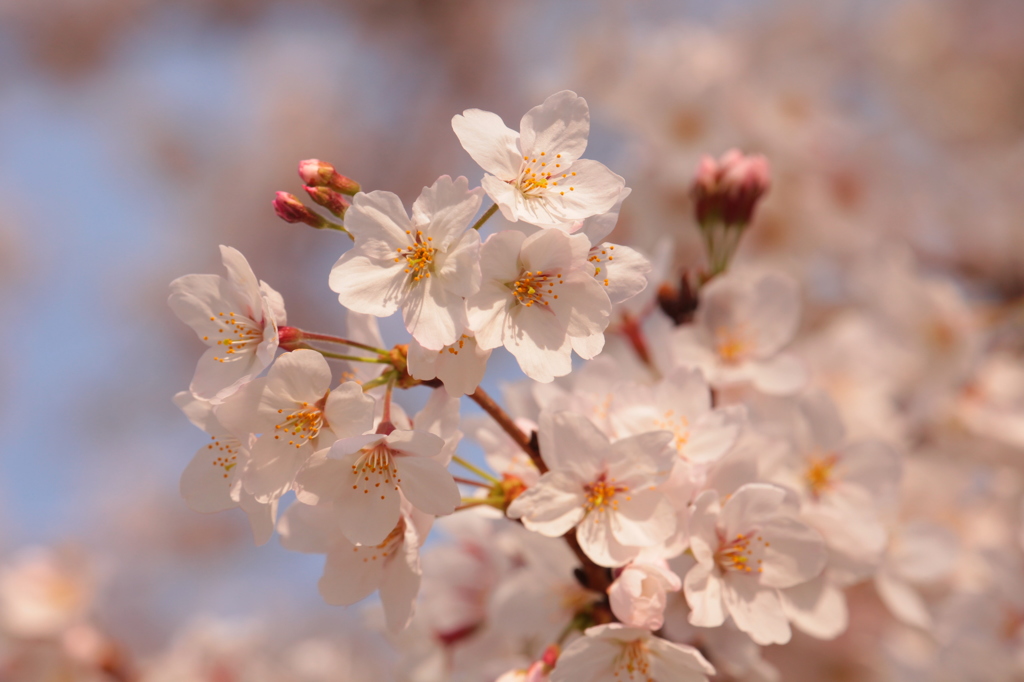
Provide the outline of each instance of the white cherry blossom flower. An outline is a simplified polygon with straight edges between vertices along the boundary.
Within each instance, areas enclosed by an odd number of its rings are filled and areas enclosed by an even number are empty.
[[[571,372],[571,353],[574,347],[591,357],[582,344],[577,347],[574,341],[602,334],[608,324],[611,305],[604,288],[593,277],[586,260],[590,242],[582,235],[569,236],[558,230],[540,231],[528,237],[517,231],[511,230],[491,235],[481,248],[481,266],[485,276],[479,293],[470,299],[469,319],[479,348],[487,350],[503,345],[514,355],[523,371],[536,381],[547,382]]]
[[[472,394],[477,388],[485,373],[487,362],[492,351],[481,349],[472,334],[462,334],[457,341],[439,350],[426,349],[413,339],[409,345],[408,354],[408,369],[411,376],[422,381],[426,381],[436,378],[441,380],[447,390],[453,395]]]
[[[272,536],[277,510],[277,499],[262,503],[242,487],[242,477],[250,462],[250,445],[256,438],[251,435],[243,441],[231,433],[217,418],[212,404],[198,399],[188,392],[182,391],[175,395],[174,402],[185,414],[193,424],[210,435],[211,440],[200,448],[182,474],[179,485],[181,495],[191,510],[201,513],[213,513],[239,507],[247,514],[257,545],[265,544]]]
[[[627,438],[611,443],[587,418],[568,412],[542,414],[539,435],[542,456],[550,469],[538,481],[515,499],[508,509],[509,518],[521,518],[525,527],[550,537],[559,537],[576,526],[578,542],[586,555],[601,566],[621,566],[636,557],[642,549],[663,542],[675,531],[675,513],[669,501],[655,487],[667,478],[674,459],[674,452],[668,445],[672,434],[657,431]]]
[[[339,526],[350,541],[360,544],[375,545],[381,543],[399,520],[402,500],[407,499],[415,509],[438,517],[452,513],[461,500],[460,492],[452,476],[438,458],[445,444],[443,439],[429,432],[414,430],[395,430],[386,435],[378,433],[345,438],[334,443],[328,452],[310,462],[299,474],[297,480],[297,496],[301,502],[313,505],[329,502],[334,504],[339,514]]]
[[[690,547],[698,563],[684,577],[684,591],[692,610],[689,619],[692,624],[703,627],[719,627],[729,615],[739,628],[761,645],[789,642],[791,632],[777,589],[795,587],[820,575],[826,563],[825,546],[819,534],[796,518],[798,510],[782,488],[766,484],[754,483],[743,486],[722,505],[716,492],[710,489],[698,496],[690,521]]]
[[[614,623],[589,628],[583,637],[577,639],[562,652],[550,677],[551,682],[707,682],[707,676],[715,674],[715,669],[694,647],[667,641],[654,636],[646,629],[629,627]]]
[[[30,638],[56,637],[76,624],[84,621],[92,607],[96,592],[96,580],[95,569],[81,552],[73,548],[52,549],[43,547],[30,547],[21,550],[9,557],[0,570],[0,627],[6,635]]]
[[[388,629],[398,631],[406,627],[411,619],[421,580],[419,549],[429,532],[433,518],[406,505],[393,528],[378,542],[364,545],[351,543],[341,531],[339,522],[344,516],[331,504],[312,506],[299,504],[291,506],[283,516],[279,528],[284,546],[295,551],[327,554],[324,571],[318,585],[321,596],[330,605],[351,605],[379,590]]]
[[[410,218],[397,195],[382,191],[357,194],[346,214],[346,225],[355,238],[355,245],[339,259],[331,271],[330,286],[345,307],[360,313],[386,317],[401,309],[407,330],[425,348],[438,350],[457,341],[467,325],[465,298],[477,293],[480,285],[479,234],[468,228],[482,201],[480,189],[469,191],[467,178],[442,176],[430,188],[425,188],[414,204]]]
[[[614,206],[624,186],[624,180],[597,161],[580,159],[586,148],[590,125],[587,102],[567,89],[548,97],[543,104],[530,110],[521,120],[519,133],[507,128],[498,114],[470,108],[452,119],[453,128],[464,148],[487,173],[481,182],[483,188],[499,207],[504,217],[513,222],[522,221],[543,227],[557,226],[607,212]]]
[[[327,447],[336,440],[364,433],[372,427],[374,401],[356,382],[346,382],[331,391],[331,371],[322,355],[312,350],[296,350],[284,355],[273,365],[265,378],[253,381],[216,409],[216,417],[238,438],[247,438],[249,434],[260,434],[251,450],[251,462],[243,477],[244,487],[261,502],[278,498],[291,487],[298,471],[317,450]]]
[[[189,389],[199,398],[219,403],[262,372],[273,360],[278,344],[278,327],[287,323],[282,297],[267,284],[257,280],[244,256],[232,247],[220,246],[221,257],[228,276],[193,274],[180,277],[172,282],[168,304],[179,318],[191,327],[209,347],[199,361]]]
[[[758,276],[738,275],[730,272],[716,278],[701,290],[700,303],[693,324],[681,327],[674,333],[672,353],[673,364],[699,367],[714,387],[750,382],[760,391],[773,394],[790,394],[800,390],[806,379],[806,370],[798,359],[781,351],[795,336],[799,319],[799,298],[796,282],[776,272]]]
[[[712,409],[710,388],[700,371],[693,368],[678,367],[652,387],[633,383],[621,385],[615,393],[609,413],[614,436],[619,437],[657,430],[667,430],[673,433],[673,444],[680,459],[697,464],[709,464],[720,459],[738,438],[742,419],[735,408]]]
[[[671,571],[666,561],[655,556],[641,556],[622,569],[608,590],[609,601],[612,611],[619,620],[626,625],[656,631],[662,628],[668,593],[679,591],[682,587],[682,582],[678,576]]]

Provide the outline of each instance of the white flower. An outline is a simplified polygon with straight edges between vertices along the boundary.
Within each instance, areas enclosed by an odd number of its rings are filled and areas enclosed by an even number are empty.
[[[242,476],[250,464],[250,443],[256,438],[251,436],[243,441],[229,432],[216,418],[213,404],[197,399],[190,392],[182,391],[175,395],[174,402],[185,414],[193,424],[210,435],[211,441],[199,448],[180,478],[180,493],[191,510],[201,513],[214,513],[240,506],[247,513],[257,546],[265,544],[272,536],[277,510],[277,499],[262,504],[242,486]]]
[[[620,624],[608,624],[589,628],[583,637],[577,639],[560,655],[550,678],[552,682],[707,682],[707,675],[715,675],[715,669],[694,647],[670,642],[653,636],[647,629],[626,627]]]
[[[472,335],[463,333],[457,341],[439,350],[426,349],[413,339],[408,348],[408,370],[411,376],[424,382],[436,378],[440,379],[449,392],[454,395],[471,394],[476,390],[485,373],[487,362],[492,351],[481,349]]]
[[[318,586],[321,595],[327,603],[334,605],[351,605],[379,590],[387,625],[393,632],[403,629],[412,617],[415,600],[419,590],[422,573],[419,560],[419,549],[428,534],[433,518],[407,506],[392,529],[379,542],[366,545],[352,544],[341,532],[339,521],[343,516],[333,505],[325,504],[316,507],[299,504],[290,506],[278,526],[285,548],[296,551],[326,554],[326,564]]]
[[[177,316],[196,331],[197,335],[210,347],[199,360],[190,389],[198,398],[218,403],[262,372],[273,360],[278,344],[277,327],[286,323],[284,305],[280,295],[265,283],[257,280],[244,256],[232,247],[220,246],[222,260],[228,276],[191,274],[172,281],[168,303]]]
[[[590,244],[583,235],[569,236],[558,230],[540,231],[528,237],[517,231],[511,230],[494,234],[485,242],[481,251],[481,266],[485,275],[479,293],[470,299],[469,319],[480,349],[488,350],[503,345],[514,355],[523,371],[536,381],[546,382],[570,372],[574,341],[601,335],[608,324],[611,304],[603,287],[593,277],[587,259]],[[584,350],[584,357],[593,357],[580,346],[577,351]]]
[[[476,109],[467,110],[452,119],[453,129],[467,152],[488,174],[480,181],[483,188],[499,207],[505,218],[513,222],[522,221],[544,227],[556,226],[607,212],[613,207],[624,186],[624,180],[597,161],[579,159],[586,148],[589,131],[589,111],[586,101],[571,91],[562,91],[547,98],[543,104],[530,110],[521,120],[520,134],[508,128],[497,114]]]
[[[424,347],[437,350],[456,342],[466,327],[466,298],[477,292],[480,286],[479,233],[467,229],[481,202],[480,189],[469,191],[467,179],[442,176],[430,188],[425,188],[414,204],[411,220],[397,195],[382,191],[357,194],[346,214],[346,225],[355,238],[355,246],[339,259],[331,271],[330,286],[344,306],[360,313],[386,318],[401,307],[407,331]]]
[[[265,378],[253,381],[216,409],[216,416],[231,432],[243,440],[250,434],[260,434],[251,451],[251,463],[243,477],[244,487],[260,501],[275,499],[291,488],[296,474],[314,452],[329,445],[339,438],[345,438],[366,432],[372,427],[374,401],[356,382],[346,382],[330,391],[331,371],[322,355],[312,350],[297,350],[283,355],[272,367]]]
[[[787,497],[786,491],[776,486],[756,483],[744,485],[722,505],[716,491],[710,490],[698,495],[690,521],[690,547],[698,563],[684,577],[684,590],[692,611],[689,619],[692,624],[703,627],[719,627],[730,614],[737,626],[760,645],[789,642],[791,632],[776,589],[793,587],[811,580],[820,574],[826,562],[825,546],[819,534],[796,519],[797,507]]]
[[[657,430],[667,430],[673,433],[673,444],[681,460],[699,464],[709,464],[721,459],[738,437],[741,421],[736,409],[712,409],[710,389],[700,370],[682,367],[673,370],[661,381],[651,387],[638,384],[626,384],[619,387],[614,396],[608,418],[617,437]]]
[[[68,548],[57,550],[41,547],[33,547],[21,550],[10,558],[0,571],[0,626],[6,633],[17,637],[36,638],[54,637],[84,620],[92,605],[96,588],[93,569],[79,551]]]
[[[675,592],[681,589],[682,583],[679,577],[669,569],[668,564],[663,560],[641,556],[635,561],[626,566],[608,589],[609,600],[612,611],[618,619],[626,625],[656,631],[662,627],[668,592]]]
[[[452,513],[461,500],[460,491],[452,476],[437,458],[445,444],[444,439],[425,431],[395,430],[388,434],[369,434],[338,440],[326,455],[312,461],[297,476],[297,494],[300,501],[310,505],[332,502],[339,512],[339,526],[347,538],[354,543],[372,545],[382,542],[398,521],[402,499],[406,498],[413,507],[425,513],[438,516]]]
[[[773,394],[789,394],[798,391],[807,379],[804,367],[795,357],[780,352],[795,336],[799,319],[799,299],[796,282],[775,272],[756,277],[737,275],[731,272],[714,279],[701,290],[699,307],[692,326],[680,327],[674,334],[672,353],[674,364],[700,367],[714,387],[750,382],[760,391]]]
[[[578,543],[589,558],[603,566],[621,566],[637,556],[642,548],[656,545],[669,537],[675,529],[675,512],[665,496],[653,488],[667,477],[674,459],[674,452],[668,445],[672,434],[658,431],[631,437],[611,443],[587,418],[568,412],[542,414],[539,435],[542,456],[550,469],[531,487],[514,500],[507,511],[509,518],[522,518],[525,527],[550,537],[559,537],[576,526]]]

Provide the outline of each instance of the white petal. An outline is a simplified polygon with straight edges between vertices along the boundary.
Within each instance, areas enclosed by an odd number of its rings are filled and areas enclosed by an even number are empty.
[[[397,632],[405,628],[412,617],[416,598],[419,591],[421,578],[416,557],[416,549],[404,543],[395,548],[396,556],[390,557],[385,566],[379,589],[387,627],[393,632]]]
[[[521,156],[519,152],[519,134],[508,128],[497,114],[476,109],[470,109],[452,118],[453,129],[463,147],[484,170],[497,176],[504,181],[515,179],[519,171]]]
[[[791,631],[775,589],[761,587],[753,577],[730,574],[728,579],[724,581],[723,597],[728,611],[739,629],[748,634],[756,643],[763,645],[787,643],[791,637]]]
[[[445,467],[436,461],[427,457],[415,456],[395,458],[395,466],[398,471],[399,483],[402,492],[412,505],[424,512],[437,516],[451,514],[459,504],[461,499],[460,491],[452,476]]]
[[[268,405],[277,405],[279,400],[291,403],[314,402],[324,397],[328,392],[331,382],[331,372],[328,363],[321,354],[312,350],[300,349],[282,355],[272,367],[267,376],[267,381],[260,407],[261,412]]]
[[[765,540],[763,572],[761,576],[761,582],[766,585],[779,588],[791,587],[812,579],[819,575],[824,568],[827,558],[824,542],[818,532],[794,518],[778,517],[760,527],[759,533]]]
[[[338,294],[339,302],[345,307],[357,312],[382,317],[387,317],[394,313],[405,299],[409,276],[401,262],[387,261],[372,259],[353,249],[343,255],[331,270],[329,281],[330,288]]]
[[[807,371],[803,362],[797,357],[787,354],[779,354],[768,360],[747,363],[746,367],[749,379],[760,391],[773,395],[789,395],[797,392],[807,383]]]
[[[595,215],[605,213],[614,206],[625,186],[625,180],[598,161],[587,159],[581,159],[572,164],[570,171],[574,176],[559,178],[557,186],[550,186],[545,196],[549,198],[551,215],[557,217],[559,222],[579,220]]]
[[[688,619],[691,624],[700,627],[718,627],[724,623],[726,615],[722,594],[723,590],[723,584],[721,578],[715,574],[712,566],[700,563],[693,567],[685,576],[683,586],[685,597],[691,609]]]
[[[438,178],[432,186],[424,189],[412,207],[412,221],[418,230],[423,230],[424,236],[433,238],[433,246],[441,250],[447,250],[452,241],[468,228],[482,201],[483,191],[479,188],[469,191],[468,180],[461,176],[453,180],[447,175]]]
[[[330,392],[324,407],[323,414],[330,428],[339,439],[347,438],[363,434],[373,428],[373,419],[375,404],[373,397],[365,394],[359,384],[349,381],[341,384]]]
[[[466,328],[468,324],[465,299],[461,296],[451,293],[432,277],[413,286],[403,304],[403,320],[409,333],[425,348],[439,350],[455,342]]]
[[[779,594],[784,611],[791,622],[799,629],[817,639],[826,640],[834,639],[846,630],[849,618],[845,595],[842,591],[830,583],[823,573],[818,578],[798,586],[784,590],[780,590]]]
[[[663,493],[652,490],[640,490],[627,494],[621,493],[615,496],[619,504],[617,511],[610,511],[609,516],[613,535],[621,544],[633,547],[649,547],[662,542],[672,535],[676,528],[676,512]]]
[[[523,116],[520,126],[521,146],[524,155],[539,156],[542,152],[548,157],[555,158],[557,154],[561,154],[562,164],[568,164],[580,157],[586,149],[590,126],[588,105],[585,100],[571,91],[565,90],[549,96],[544,103],[532,109]]]
[[[356,194],[351,205],[345,215],[345,226],[355,236],[356,248],[369,255],[382,257],[395,251],[396,247],[405,246],[410,242],[407,233],[413,226],[399,197],[395,193],[384,191]]]
[[[383,575],[383,558],[372,561],[363,561],[367,554],[376,548],[370,547],[360,547],[357,551],[353,551],[353,546],[341,539],[337,548],[327,554],[323,575],[318,584],[320,594],[329,605],[351,605],[372,594],[380,585]]]
[[[612,531],[612,525],[609,512],[592,511],[586,515],[577,527],[577,538],[581,548],[587,556],[600,566],[615,567],[624,565],[634,558],[639,554],[639,547],[626,547],[617,540]]]
[[[542,476],[537,483],[518,496],[508,508],[507,513],[510,518],[522,518],[525,526],[529,529],[549,537],[559,537],[575,526],[584,516],[585,497],[579,483],[573,477],[557,472],[548,472]]]

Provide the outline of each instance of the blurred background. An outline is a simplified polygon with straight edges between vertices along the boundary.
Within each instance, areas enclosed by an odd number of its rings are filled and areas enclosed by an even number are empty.
[[[1024,294],[1024,8],[1020,0],[791,0],[494,2],[490,0],[0,0],[0,307],[11,325],[0,361],[0,423],[7,436],[0,452],[0,563],[16,564],[33,545],[57,548],[89,580],[94,618],[133,661],[153,660],[192,632],[235,624],[225,642],[268,629],[285,649],[313,634],[338,638],[355,628],[352,610],[326,607],[315,590],[323,558],[284,552],[275,541],[256,549],[241,511],[205,516],[190,512],[178,496],[178,476],[204,438],[170,402],[187,385],[202,346],[166,307],[167,283],[184,273],[220,273],[218,243],[241,249],[258,275],[284,294],[291,325],[340,333],[345,322],[326,280],[330,267],[349,244],[343,236],[282,223],[270,207],[276,189],[301,194],[295,163],[310,156],[327,160],[368,189],[394,190],[408,204],[440,174],[481,176],[451,131],[450,117],[471,106],[497,112],[514,129],[521,114],[556,90],[573,89],[590,102],[593,131],[587,156],[605,162],[633,187],[614,240],[651,249],[664,234],[673,237],[679,267],[702,260],[687,193],[700,154],[718,155],[732,147],[767,155],[773,166],[773,188],[739,257],[775,263],[803,278],[813,313],[842,303],[849,294],[837,272],[892,253],[910,253],[920,267],[948,278],[999,315]],[[514,365],[496,355],[496,380],[515,378]],[[1016,352],[1019,334],[1004,342]]]

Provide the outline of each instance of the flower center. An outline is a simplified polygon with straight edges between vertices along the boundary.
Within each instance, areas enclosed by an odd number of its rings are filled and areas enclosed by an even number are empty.
[[[690,434],[689,423],[686,417],[682,415],[676,415],[674,410],[668,410],[663,413],[662,417],[653,419],[652,422],[653,430],[668,430],[674,435],[673,444],[680,456],[683,456],[683,450],[689,439]]]
[[[398,470],[390,450],[383,441],[371,447],[363,450],[363,455],[356,460],[351,469],[354,479],[352,489],[357,491],[361,485],[364,494],[368,494],[372,491],[381,493],[380,499],[384,500],[391,491],[398,491],[401,480],[398,475]]]
[[[362,554],[362,559],[364,563],[368,563],[372,561],[383,560],[390,556],[394,555],[400,544],[404,541],[404,537],[406,525],[404,517],[400,517],[398,524],[380,544],[376,545],[357,545],[353,547],[353,552],[358,555]]]
[[[813,497],[817,499],[833,486],[834,468],[838,461],[838,457],[835,453],[820,457],[809,457],[808,466],[804,473],[804,477]]]
[[[606,474],[602,474],[597,480],[584,486],[584,491],[586,495],[585,509],[588,514],[593,511],[602,512],[608,507],[614,511],[618,511],[618,502],[615,498],[618,493],[626,493],[630,490],[627,486],[616,484],[614,479],[608,479]],[[626,500],[632,499],[627,495]]]
[[[617,681],[623,680],[646,682],[654,682],[649,673],[650,668],[648,647],[643,640],[638,639],[625,644],[621,652],[617,657],[614,664],[613,674]]]
[[[771,545],[752,531],[745,534],[737,534],[733,540],[727,542],[722,540],[714,558],[716,563],[722,572],[735,571],[746,573],[763,572],[762,565],[763,548]]]
[[[326,401],[326,396],[315,404],[304,402],[298,403],[298,408],[286,416],[283,421],[275,425],[275,439],[289,438],[288,444],[299,448],[316,438],[325,424],[322,409]],[[284,410],[279,408],[278,413],[283,414]]]
[[[553,299],[557,299],[558,295],[553,293],[555,284],[563,284],[562,274],[553,275],[539,271],[527,271],[522,273],[517,280],[508,285],[519,303],[530,308],[535,302],[544,305],[549,305],[546,296],[550,295]]]
[[[437,250],[431,245],[432,237],[427,237],[425,242],[422,230],[417,230],[414,235],[410,229],[405,232],[415,240],[409,247],[395,249],[399,255],[393,261],[399,263],[404,256],[406,262],[405,273],[410,274],[413,282],[417,282],[424,278],[429,278],[433,263],[433,257]]]
[[[594,276],[597,279],[605,286],[609,286],[609,279],[606,277],[601,277],[602,268],[601,263],[614,260],[614,254],[609,252],[614,251],[615,246],[610,244],[602,244],[591,248],[588,258],[589,262],[593,263],[595,269]]]
[[[263,329],[247,317],[238,315],[234,312],[221,312],[216,316],[211,316],[209,321],[218,323],[219,327],[216,333],[214,344],[225,348],[225,356],[215,356],[215,360],[222,363],[231,361],[235,359],[228,356],[237,355],[253,348],[263,340]],[[209,335],[204,335],[203,340],[207,342],[211,340]]]
[[[220,467],[224,470],[223,478],[227,479],[231,476],[230,472],[237,466],[237,453],[240,446],[240,441],[232,437],[223,437],[211,436],[212,442],[207,445],[208,450],[217,450],[222,453],[212,461],[213,466]]]
[[[731,364],[737,363],[744,359],[750,349],[750,344],[744,337],[740,330],[724,327],[719,327],[715,332],[715,345],[717,353],[724,362]]]
[[[559,182],[564,182],[577,174],[573,172],[568,172],[562,160],[562,154],[557,154],[552,157],[544,151],[535,156],[523,156],[523,160],[518,178],[510,183],[515,185],[526,198],[534,198],[542,196],[546,189],[559,187]],[[574,191],[575,187],[568,187],[569,191]],[[559,195],[564,195],[566,191],[562,190]]]

